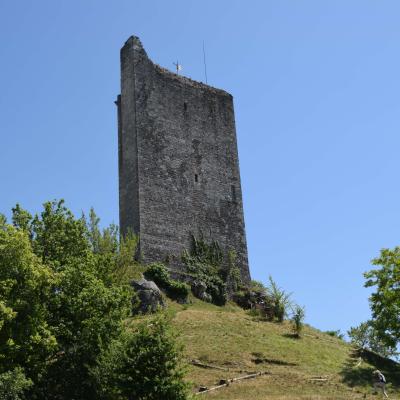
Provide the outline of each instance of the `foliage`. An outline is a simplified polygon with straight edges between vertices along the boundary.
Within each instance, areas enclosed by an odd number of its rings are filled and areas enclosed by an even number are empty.
[[[27,232],[31,234],[31,228],[32,216],[29,212],[25,210],[17,203],[15,207],[13,208],[12,209],[12,221],[14,226]]]
[[[183,282],[178,281],[174,280],[171,280],[168,288],[167,291],[168,296],[173,299],[181,301],[186,302],[189,294],[190,293],[190,289],[188,285]]]
[[[129,314],[131,306],[130,293],[127,287],[114,285],[106,286],[96,275],[94,265],[89,262],[79,262],[69,264],[64,270],[59,283],[59,290],[52,300],[51,307],[52,314],[51,323],[55,330],[58,343],[58,350],[53,363],[42,380],[40,393],[46,393],[47,398],[89,398],[94,390],[94,383],[90,378],[89,371],[90,367],[94,366],[103,349],[109,345],[112,339],[120,335],[123,327],[122,322]]]
[[[32,244],[34,251],[42,260],[46,264],[52,267],[56,271],[60,270],[72,259],[83,259],[87,257],[89,252],[89,245],[86,236],[86,227],[83,219],[75,219],[71,211],[64,206],[64,200],[44,203],[44,210],[39,217],[37,214],[29,224],[32,238]],[[13,220],[18,220],[16,214],[21,215],[21,208],[13,210]],[[26,213],[23,221],[26,225]]]
[[[5,229],[5,228],[7,221],[6,217],[4,216],[5,215],[0,213],[0,229]]]
[[[167,295],[171,298],[175,300],[182,301],[186,301],[188,296],[190,292],[190,288],[185,283],[178,281],[172,280],[167,269],[163,264],[159,263],[155,263],[150,265],[144,274],[145,278],[153,281],[162,289],[166,291]]]
[[[368,321],[363,323],[356,327],[351,327],[348,333],[352,344],[362,349],[367,349],[372,351],[384,357],[396,357],[398,354],[395,347],[390,347],[381,339],[379,334],[375,329],[373,321]]]
[[[137,252],[139,240],[138,236],[129,231],[124,237],[119,237],[119,228],[113,224],[101,231],[99,224],[100,220],[92,208],[87,219],[83,217],[87,230],[87,237],[92,251],[95,256],[98,273],[103,280],[116,283],[127,284],[133,279],[138,278],[140,274],[140,266],[135,258]]]
[[[144,274],[145,278],[149,280],[153,280],[155,283],[161,287],[166,287],[168,286],[170,281],[170,277],[169,273],[167,269],[163,264],[159,263],[150,264]]]
[[[395,348],[400,341],[400,321],[398,317],[400,310],[400,246],[393,249],[385,249],[381,250],[380,256],[372,260],[372,264],[380,267],[364,274],[367,280],[365,284],[366,287],[375,287],[375,291],[370,297],[370,303],[373,319],[373,327],[375,333],[386,347],[391,348]]]
[[[129,277],[136,267],[134,257],[138,238],[131,236],[118,240],[118,230],[114,225],[100,231],[99,220],[92,209],[89,222],[83,217],[77,220],[61,201],[45,202],[43,212],[33,217],[18,205],[13,210],[12,222],[14,226],[10,225],[2,217],[0,228],[0,389],[14,396],[4,398],[17,399],[24,390],[27,398],[55,400],[66,399],[96,399],[97,381],[91,372],[103,355],[109,351],[110,347],[126,336],[125,320],[131,310],[133,293],[129,283]],[[172,365],[170,359],[165,359],[166,365],[162,364],[162,342],[159,346],[160,365],[153,365],[153,373],[167,369]],[[163,380],[165,388],[169,383],[179,385],[180,375],[171,373]],[[179,284],[171,286],[174,291],[181,293],[184,289]],[[136,334],[131,336],[129,343],[135,343]],[[162,340],[162,335],[156,335],[158,340]]]
[[[344,340],[344,334],[342,334],[340,330],[330,330],[323,332],[330,336],[333,337],[335,337],[339,339]]]
[[[10,371],[19,366],[23,366],[30,377],[35,378],[42,373],[47,359],[52,353],[56,347],[57,343],[54,333],[49,325],[50,312],[47,306],[57,280],[55,273],[48,267],[42,264],[40,260],[33,252],[27,233],[10,225],[6,225],[0,232],[0,373]]]
[[[219,245],[217,241],[212,241],[209,243],[205,240],[202,233],[198,239],[192,234],[192,247],[190,253],[191,256],[201,263],[208,264],[216,268],[221,267],[223,260],[223,254]]]
[[[211,296],[213,304],[220,305],[224,305],[227,300],[227,290],[226,283],[228,271],[223,268],[223,254],[217,242],[213,241],[211,243],[207,243],[203,237],[198,238],[192,237],[192,247],[190,252],[184,251],[182,255],[182,261],[186,267],[188,272],[206,285],[206,292]]]
[[[98,398],[106,400],[116,399],[127,400],[133,399],[138,400],[183,400],[187,398],[188,386],[183,380],[184,375],[182,346],[177,344],[175,335],[170,324],[164,315],[159,315],[154,318],[139,324],[134,332],[127,332],[112,344],[100,357],[97,365],[92,372],[96,379],[100,388]]]
[[[234,292],[242,288],[243,284],[240,270],[236,262],[236,253],[233,249],[228,252],[228,262],[227,283],[231,291]]]
[[[305,308],[298,305],[293,306],[293,312],[291,320],[294,332],[297,337],[300,337],[302,331],[304,326],[305,310]]]
[[[31,387],[33,383],[30,379],[27,379],[22,368],[17,367],[12,370],[0,374],[0,400],[21,400],[24,398],[23,394]]]
[[[257,294],[266,296],[267,294],[267,289],[263,283],[259,281],[253,280],[250,281],[249,289]]]
[[[291,294],[280,288],[272,278],[270,275],[269,280],[269,285],[267,291],[271,301],[273,314],[278,322],[282,322],[288,314],[289,309],[291,306],[291,299],[290,301]]]

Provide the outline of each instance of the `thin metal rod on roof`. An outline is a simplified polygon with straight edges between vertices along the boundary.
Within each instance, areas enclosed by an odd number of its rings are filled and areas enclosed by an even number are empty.
[[[176,73],[179,74],[179,71],[182,70],[182,65],[178,63],[180,62],[178,61],[175,63],[172,64],[175,65],[176,69]]]

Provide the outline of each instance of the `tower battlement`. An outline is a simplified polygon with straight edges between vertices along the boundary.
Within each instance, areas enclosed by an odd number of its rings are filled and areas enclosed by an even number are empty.
[[[145,262],[163,261],[169,258],[171,267],[179,270],[179,260],[183,250],[191,248],[191,234],[197,235],[201,232],[206,239],[217,241],[225,254],[230,250],[235,250],[243,281],[248,281],[250,277],[248,263],[233,104],[233,98],[229,93],[171,72],[153,63],[147,55],[139,39],[132,35],[121,48],[121,93],[118,98],[119,178],[120,227],[123,234],[130,229],[140,235],[140,249]]]

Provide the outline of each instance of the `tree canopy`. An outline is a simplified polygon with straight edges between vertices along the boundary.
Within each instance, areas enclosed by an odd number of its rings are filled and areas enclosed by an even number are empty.
[[[135,256],[138,239],[133,234],[120,239],[118,229],[115,225],[100,230],[97,214],[91,209],[88,220],[85,216],[77,219],[62,201],[46,202],[40,215],[33,216],[19,205],[13,208],[12,224],[8,224],[4,216],[0,218],[0,400],[35,399],[62,400],[77,399],[100,399],[106,392],[109,400],[129,400],[139,390],[140,380],[131,381],[127,375],[122,374],[125,365],[134,371],[157,360],[153,365],[150,379],[163,381],[171,398],[182,399],[186,397],[186,386],[183,382],[179,360],[181,356],[180,349],[174,343],[168,329],[144,329],[132,333],[124,322],[131,314],[136,297],[129,282],[138,267]],[[108,379],[108,389],[98,379],[98,372],[100,367],[115,349],[124,349],[127,358],[120,357],[112,361],[112,379]],[[150,384],[140,398],[156,399]],[[141,352],[141,357],[135,356],[136,352]]]

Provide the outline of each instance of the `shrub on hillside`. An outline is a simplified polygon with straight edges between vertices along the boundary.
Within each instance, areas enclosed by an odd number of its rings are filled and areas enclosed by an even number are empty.
[[[291,320],[293,328],[294,334],[299,338],[303,329],[304,325],[305,311],[304,307],[298,306],[300,305],[295,305],[293,308],[293,314]]]
[[[277,285],[270,275],[269,280],[270,284],[267,288],[267,291],[270,297],[271,301],[273,315],[277,322],[282,322],[288,314],[289,310],[291,306],[291,302],[290,298],[292,293],[288,293]]]
[[[189,294],[190,293],[190,289],[188,285],[183,282],[178,281],[174,280],[170,280],[169,287],[168,285],[167,291],[167,295],[171,298],[175,300],[186,302]]]
[[[183,302],[187,301],[188,296],[190,292],[189,286],[182,282],[171,279],[169,273],[167,269],[163,264],[159,263],[155,263],[150,265],[144,273],[146,279],[154,281],[160,288],[164,290],[169,297],[175,300]]]
[[[329,330],[324,332],[325,333],[330,336],[335,337],[339,339],[344,340],[344,334],[341,333],[340,330]]]
[[[141,324],[132,332],[127,332],[120,338],[112,343],[108,350],[100,358],[98,364],[92,371],[99,385],[99,399],[105,400],[114,399],[128,400],[132,399],[139,400],[186,400],[188,395],[188,384],[183,381],[184,372],[182,347],[177,344],[175,335],[170,324],[162,314]]]

